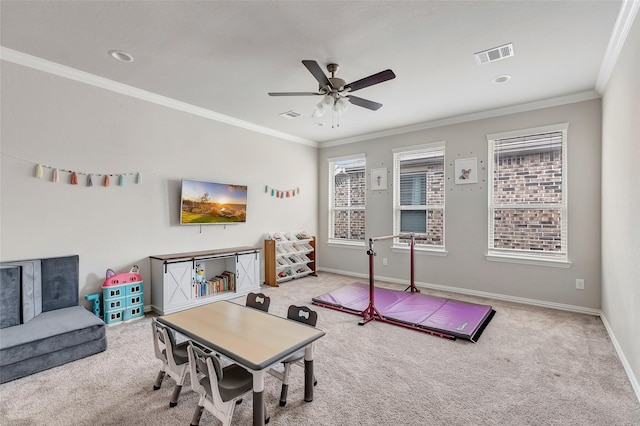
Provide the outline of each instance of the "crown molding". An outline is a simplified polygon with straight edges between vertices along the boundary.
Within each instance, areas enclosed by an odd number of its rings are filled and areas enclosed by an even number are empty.
[[[432,121],[409,126],[396,128],[378,132],[325,142],[320,144],[321,148],[329,147],[347,144],[379,138],[414,132],[434,128],[463,123],[477,120],[497,117],[505,115],[530,111],[601,98],[600,94],[593,90],[522,104],[489,110]]]
[[[596,84],[596,91],[602,95],[605,91],[607,85],[615,66],[623,46],[625,42],[629,31],[640,8],[640,0],[623,0],[616,22],[609,41],[599,73]]]
[[[151,92],[147,91],[73,68],[20,52],[15,50],[0,46],[0,59],[13,63],[48,73],[127,96],[212,120],[281,139],[314,147],[318,147],[317,142],[276,131],[272,129],[212,111]]]

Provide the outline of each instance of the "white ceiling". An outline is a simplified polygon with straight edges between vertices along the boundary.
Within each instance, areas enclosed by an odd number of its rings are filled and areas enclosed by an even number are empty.
[[[612,47],[606,48],[616,31],[616,23],[623,1],[217,1],[83,1],[2,1],[0,5],[2,57],[27,54],[211,111],[211,116],[255,129],[283,133],[288,139],[320,144],[351,140],[418,127],[436,121],[555,98],[597,95],[595,90]],[[330,113],[320,120],[310,117],[319,97],[269,97],[266,92],[317,91],[317,82],[301,63],[303,59],[314,59],[324,68],[330,61],[340,64],[338,76],[350,82],[389,68],[395,72],[397,78],[356,92],[357,96],[384,104],[377,112],[353,106],[339,118],[339,127],[333,128]],[[515,56],[488,64],[477,65],[473,53],[513,42]],[[113,48],[133,54],[135,62],[121,64],[106,54]],[[494,77],[509,73],[513,79],[503,84],[492,83]],[[277,115],[292,109],[303,116],[292,120]],[[322,128],[313,124],[318,120],[326,123]]]

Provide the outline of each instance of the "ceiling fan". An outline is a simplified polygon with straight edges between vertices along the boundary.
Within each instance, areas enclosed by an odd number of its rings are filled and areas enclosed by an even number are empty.
[[[323,115],[327,110],[331,109],[335,112],[345,112],[350,103],[368,109],[375,111],[382,107],[382,104],[351,95],[352,92],[392,79],[396,77],[392,70],[388,69],[347,84],[345,80],[337,77],[335,75],[339,68],[338,64],[333,63],[327,64],[327,69],[332,76],[328,78],[317,62],[313,60],[302,60],[303,64],[319,83],[319,88],[317,92],[271,92],[267,94],[270,96],[323,96],[322,101],[316,105],[316,109],[313,114],[314,117]]]

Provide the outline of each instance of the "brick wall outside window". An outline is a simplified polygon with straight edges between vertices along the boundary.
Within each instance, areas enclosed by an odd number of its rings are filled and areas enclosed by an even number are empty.
[[[552,252],[561,250],[561,210],[556,208],[545,208],[538,204],[562,203],[562,155],[559,149],[544,152],[501,154],[495,166],[494,177],[494,204],[519,204],[519,208],[495,208],[494,213],[494,249],[511,249],[533,251],[548,251]],[[527,208],[527,205],[537,204],[537,208]]]
[[[334,238],[357,240],[365,240],[365,213],[366,175],[364,170],[356,170],[354,171],[346,171],[346,176],[336,176],[335,182],[334,203],[336,208],[334,218]],[[340,210],[340,207],[346,207],[349,206],[357,206],[362,207],[362,210]]]

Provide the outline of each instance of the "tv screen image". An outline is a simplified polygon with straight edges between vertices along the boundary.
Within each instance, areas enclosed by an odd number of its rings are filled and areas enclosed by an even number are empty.
[[[246,222],[247,196],[247,186],[230,184],[191,180],[183,179],[181,187],[181,224],[186,225],[242,223]]]

